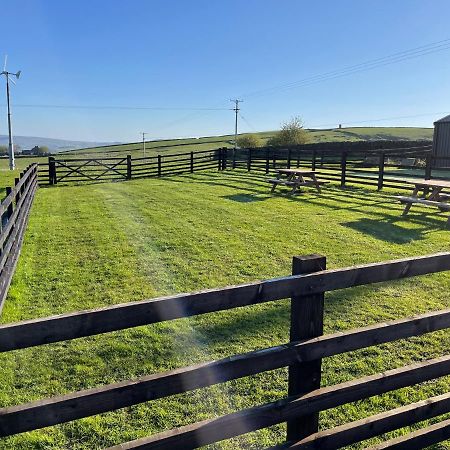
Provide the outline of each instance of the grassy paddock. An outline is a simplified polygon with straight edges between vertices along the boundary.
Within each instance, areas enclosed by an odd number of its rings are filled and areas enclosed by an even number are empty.
[[[21,172],[29,165],[33,163],[46,162],[48,158],[35,158],[16,158],[16,169],[12,171],[9,168],[9,162],[7,158],[0,158],[0,193],[4,193],[6,186],[14,186],[14,180],[19,177]]]
[[[347,142],[378,140],[409,140],[432,139],[433,135],[433,128],[400,127],[355,127],[351,128],[331,129],[307,129],[309,143],[328,142]],[[233,135],[168,140],[162,141],[146,141],[146,154],[150,156],[205,150],[223,147],[232,148],[234,140]],[[135,157],[139,157],[143,155],[142,143],[135,143],[112,146],[106,146],[68,151],[60,154],[62,156],[93,156],[97,155],[108,156],[123,156],[129,154]],[[263,145],[274,135],[275,131],[257,133]]]
[[[234,171],[219,173],[213,171],[177,177],[39,189],[37,194],[19,263],[1,319],[4,323],[82,309],[289,274],[292,255],[319,253],[327,255],[330,268],[449,250],[450,237],[445,215],[415,206],[407,218],[400,217],[401,206],[387,195],[360,189],[325,188],[321,196],[309,189],[295,198],[268,194],[269,188],[262,177],[250,178],[246,172]],[[289,301],[271,303],[143,327],[8,353],[0,356],[0,405],[6,406],[143,375],[287,342],[289,338]],[[287,390],[287,371],[283,369],[164,399],[0,440],[0,449],[97,449],[149,434],[284,397]],[[326,294],[325,332],[332,332],[449,307],[450,272],[403,281],[356,288]],[[323,384],[328,385],[433,357],[446,353],[450,332],[438,332],[426,336],[383,345],[324,360]],[[449,390],[449,377],[420,386],[404,389],[322,413],[322,425],[327,428]],[[211,448],[261,448],[284,440],[285,426],[276,426]],[[450,448],[446,443],[435,448]]]

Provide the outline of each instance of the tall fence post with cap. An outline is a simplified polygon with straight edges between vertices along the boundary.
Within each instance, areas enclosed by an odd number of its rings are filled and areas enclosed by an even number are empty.
[[[324,293],[306,294],[291,297],[291,304],[290,342],[317,337],[323,335],[324,297]],[[295,363],[289,367],[288,396],[298,396],[320,388],[321,380],[321,358],[312,361]],[[319,413],[313,413],[290,420],[287,424],[287,440],[298,440],[318,431]],[[319,255],[293,256],[292,275],[308,274],[321,271],[326,269],[326,257]]]
[[[158,172],[158,177],[161,177],[162,173],[162,158],[160,154],[159,153],[157,158],[158,166],[157,168]]]

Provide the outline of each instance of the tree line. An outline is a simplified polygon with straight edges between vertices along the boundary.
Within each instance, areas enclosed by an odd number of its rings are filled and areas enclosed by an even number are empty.
[[[30,150],[22,150],[20,146],[16,144],[14,144],[14,153],[17,154],[23,154],[37,156],[46,156],[51,154],[48,147],[46,146],[35,146]],[[0,145],[0,156],[7,156],[8,154],[8,146],[4,145]]]

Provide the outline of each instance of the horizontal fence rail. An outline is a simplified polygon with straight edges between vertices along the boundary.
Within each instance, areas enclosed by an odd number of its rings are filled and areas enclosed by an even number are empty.
[[[368,264],[340,269],[326,270],[310,274],[289,276],[235,286],[177,295],[121,304],[112,306],[36,319],[10,324],[0,325],[0,351],[2,352],[119,330],[181,318],[288,298],[297,294],[308,295],[374,283],[389,281],[437,272],[450,270],[450,253],[445,252],[430,256],[409,258],[381,263]]]
[[[284,444],[273,447],[269,450],[279,450],[288,448],[292,448],[304,450],[329,450],[339,448],[359,442],[392,431],[408,426],[414,421],[415,423],[444,414],[450,410],[450,393],[446,393],[438,396],[381,413],[328,430],[310,435],[306,438],[296,442],[288,442]]]
[[[306,416],[312,412],[318,412],[322,411],[391,391],[444,376],[450,373],[450,356],[435,359],[347,382],[316,390],[300,397],[292,397],[217,418],[200,422],[173,430],[113,447],[109,450],[148,449],[169,449],[178,450],[191,449],[206,445],[288,421],[290,418]]]
[[[11,281],[17,262],[20,253],[25,230],[28,222],[29,213],[38,184],[37,179],[37,164],[31,164],[20,175],[20,177],[15,179],[15,186],[6,188],[6,192],[7,196],[1,201],[0,206],[1,225],[0,226],[0,312],[1,312]]]
[[[184,294],[4,325],[0,325],[0,351],[8,351],[184,317],[256,304],[291,297],[291,343],[164,372],[15,406],[0,408],[0,435],[6,436],[86,417],[283,367],[289,367],[289,396],[281,400],[121,444],[113,449],[191,449],[284,422],[288,422],[288,442],[279,448],[338,448],[338,444],[346,445],[449,412],[450,408],[450,395],[446,394],[389,411],[324,432],[318,432],[318,412],[348,403],[438,378],[450,374],[450,355],[445,356],[327,387],[320,387],[320,361],[324,358],[368,347],[450,328],[450,310],[436,311],[410,318],[387,322],[347,331],[326,335],[322,333],[324,292],[381,282],[390,281],[450,270],[450,252],[332,270],[326,270],[326,259],[318,255],[294,258],[292,276],[188,294]],[[442,436],[446,426],[425,436]],[[313,384],[310,377],[314,375],[319,378]],[[217,375],[211,378],[212,368]]]

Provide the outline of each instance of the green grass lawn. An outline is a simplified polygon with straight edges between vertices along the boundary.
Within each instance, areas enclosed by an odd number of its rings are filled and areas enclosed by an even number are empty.
[[[208,172],[191,175],[115,183],[42,188],[37,193],[19,262],[1,319],[3,323],[154,297],[290,274],[291,256],[318,252],[327,256],[329,269],[449,250],[450,232],[446,227],[446,215],[414,206],[408,218],[400,217],[402,207],[388,195],[369,190],[326,187],[321,195],[309,190],[294,198],[271,194],[263,178],[238,171]],[[0,405],[7,406],[175,368],[184,365],[284,343],[289,340],[289,301],[285,300],[23,350],[1,354]],[[98,449],[142,436],[282,398],[287,394],[287,370],[281,369],[208,388],[0,440],[1,449]],[[325,307],[325,331],[329,333],[449,307],[450,272],[401,281],[327,293]],[[441,332],[354,352],[324,360],[323,385],[332,384],[445,354],[448,348],[450,332]],[[321,424],[326,428],[448,391],[450,384],[450,377],[354,403],[322,413]],[[285,427],[280,425],[211,447],[228,449],[264,447],[284,440]],[[433,448],[450,448],[446,443]]]

